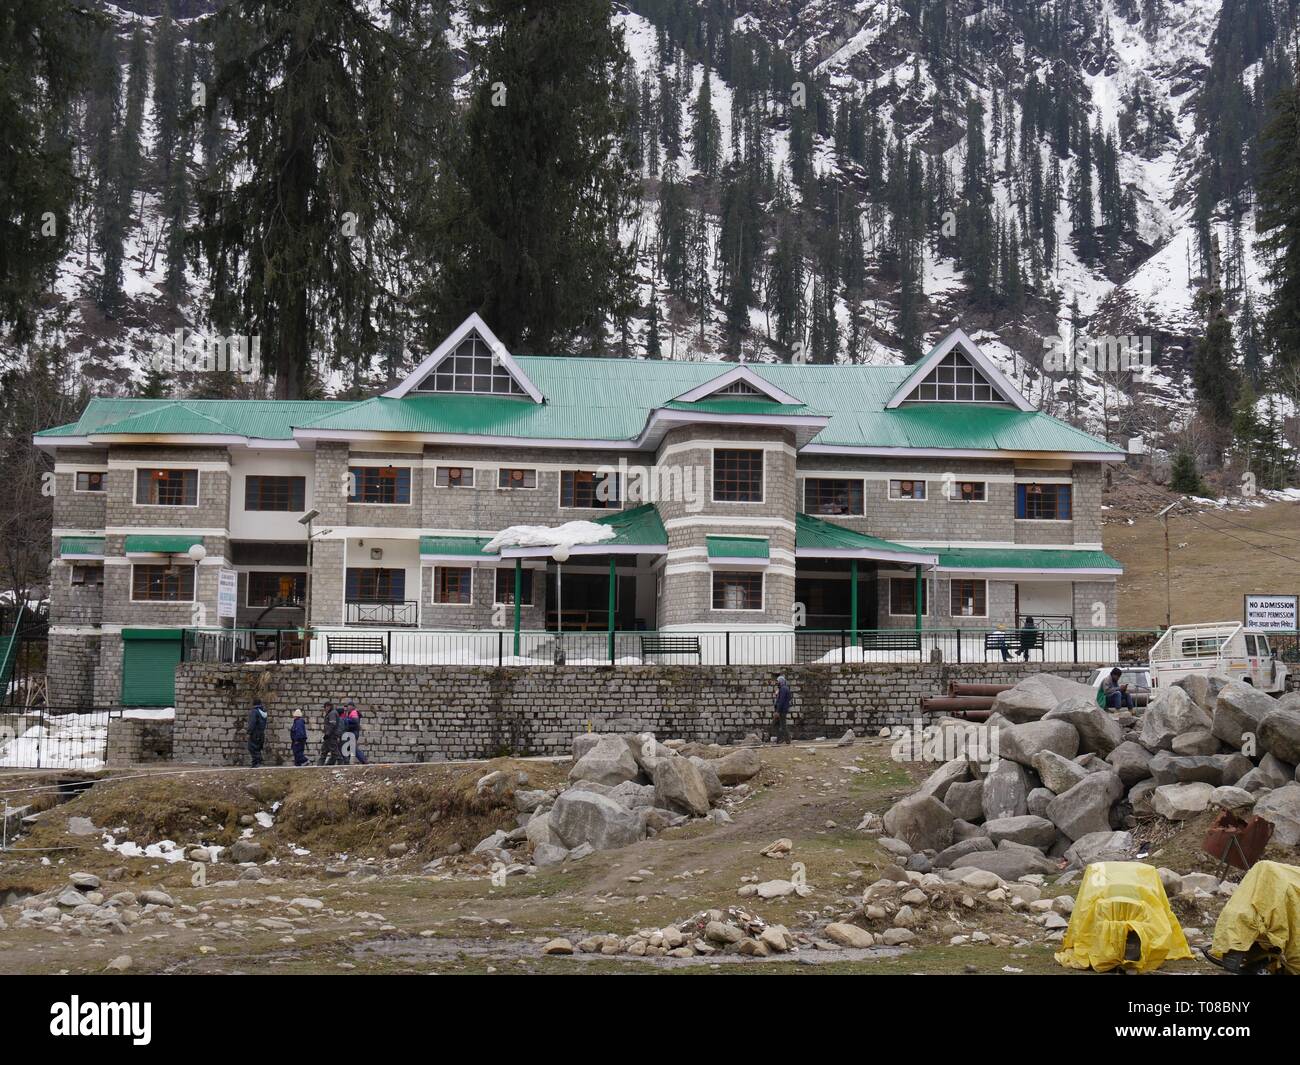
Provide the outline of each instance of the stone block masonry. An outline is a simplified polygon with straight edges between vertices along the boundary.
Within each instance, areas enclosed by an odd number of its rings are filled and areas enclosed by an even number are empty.
[[[218,765],[248,764],[243,725],[253,699],[262,698],[270,715],[265,751],[267,765],[291,765],[288,736],[295,707],[305,712],[313,761],[319,753],[324,701],[354,698],[363,714],[362,747],[372,761],[429,761],[490,757],[506,754],[568,755],[574,734],[587,731],[640,732],[707,742],[734,742],[750,732],[765,732],[770,724],[775,668],[747,666],[493,667],[346,665],[218,665],[187,662],[176,670],[176,716],[173,740],[176,761]],[[885,726],[911,725],[923,696],[945,693],[950,680],[1009,684],[1043,669],[1035,664],[964,664],[809,665],[784,667],[794,693],[793,735],[797,738],[836,737],[851,728],[861,735]],[[1053,667],[1050,672],[1078,681],[1089,682],[1099,665]]]

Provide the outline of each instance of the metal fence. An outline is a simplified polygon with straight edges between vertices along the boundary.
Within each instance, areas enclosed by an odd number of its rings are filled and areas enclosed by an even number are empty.
[[[106,760],[109,719],[123,712],[106,708],[54,707],[42,705],[28,708],[0,707],[0,768],[91,770],[101,768]]]
[[[1159,631],[1090,628],[1042,629],[1031,632],[980,628],[851,630],[847,629],[572,632],[522,631],[517,635],[509,629],[449,631],[367,627],[299,629],[186,629],[181,640],[183,662],[345,663],[496,666],[533,665],[751,664],[774,665],[825,663],[917,663],[940,659],[948,663],[1017,662],[1069,664],[1142,661]]]

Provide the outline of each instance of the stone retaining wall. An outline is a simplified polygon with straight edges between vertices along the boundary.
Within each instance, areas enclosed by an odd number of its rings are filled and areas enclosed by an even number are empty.
[[[508,667],[501,668],[358,665],[221,665],[190,663],[176,669],[175,760],[208,764],[247,764],[244,725],[251,702],[260,696],[270,715],[264,760],[271,765],[291,763],[288,735],[295,707],[305,711],[313,760],[319,751],[324,700],[355,699],[363,715],[362,747],[373,761],[432,761],[517,754],[567,754],[574,734],[585,731],[652,732],[662,738],[678,737],[707,742],[730,742],[770,726],[774,670],[743,666]],[[949,680],[1010,684],[1042,666],[1007,664],[796,665],[785,668],[794,696],[794,738],[837,737],[850,727],[859,733],[913,722],[923,696],[945,693]],[[1051,673],[1088,682],[1098,665],[1052,667]]]
[[[172,721],[113,717],[109,719],[105,765],[120,766],[154,762],[170,761],[173,756],[173,736],[174,726]]]

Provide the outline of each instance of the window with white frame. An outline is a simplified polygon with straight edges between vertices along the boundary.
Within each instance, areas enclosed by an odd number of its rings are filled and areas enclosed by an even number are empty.
[[[987,617],[987,581],[980,579],[953,579],[950,583],[950,613],[952,617]]]
[[[920,402],[1001,402],[1003,398],[980,371],[963,355],[955,350],[948,353],[923,380],[908,398]]]
[[[608,471],[564,470],[560,476],[560,507],[579,509],[619,509],[621,505],[621,478],[617,472]]]
[[[146,564],[133,564],[132,569],[132,600],[143,602],[193,602],[194,596],[196,567],[192,565]]]
[[[981,502],[986,501],[986,482],[973,480],[954,480],[950,486],[950,500],[958,502]]]
[[[763,610],[763,573],[753,571],[715,571],[712,575],[712,605],[714,610],[759,611]]]
[[[889,499],[894,500],[901,500],[922,501],[926,499],[926,480],[892,479],[889,482]]]
[[[78,492],[105,492],[107,488],[107,473],[103,471],[77,471],[75,475],[74,490]]]
[[[470,488],[474,487],[474,469],[470,467],[456,466],[438,466],[435,473],[435,483],[437,487]]]
[[[473,569],[469,567],[437,566],[434,571],[433,592],[433,603],[447,605],[469,605],[472,601],[472,581]]]
[[[169,506],[198,506],[198,469],[142,468],[136,471],[136,505]]]
[[[816,515],[862,515],[864,511],[864,481],[860,479],[806,477],[804,483],[805,513]]]
[[[84,587],[102,587],[103,581],[103,564],[76,563],[71,566],[70,581],[73,586]]]
[[[498,487],[502,489],[532,489],[537,487],[537,469],[523,468],[499,468],[498,473]]]
[[[714,502],[762,502],[764,498],[764,453],[762,449],[726,449],[720,448],[713,451],[712,497]]]

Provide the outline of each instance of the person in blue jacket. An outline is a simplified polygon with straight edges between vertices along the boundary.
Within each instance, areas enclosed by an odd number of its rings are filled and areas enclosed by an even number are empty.
[[[777,725],[776,734],[776,742],[787,744],[791,742],[788,724],[788,714],[792,699],[792,694],[787,678],[780,674],[777,678],[777,686],[773,702]]]
[[[305,720],[300,709],[294,709],[290,736],[294,766],[302,766],[307,764],[308,760],[306,751],[307,741],[307,732]]]
[[[249,711],[247,722],[247,748],[251,758],[251,766],[260,767],[263,763],[263,751],[268,714],[261,701],[257,700]]]

